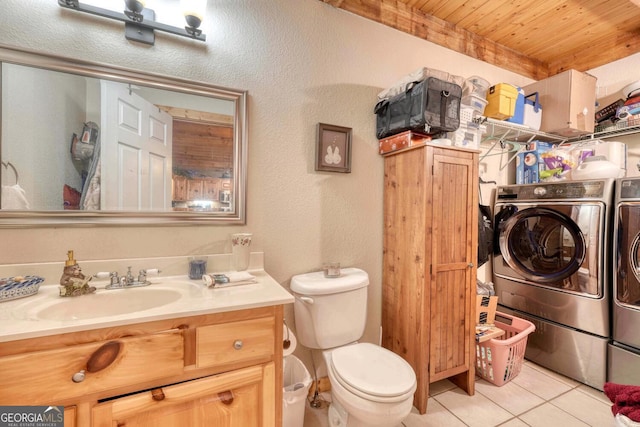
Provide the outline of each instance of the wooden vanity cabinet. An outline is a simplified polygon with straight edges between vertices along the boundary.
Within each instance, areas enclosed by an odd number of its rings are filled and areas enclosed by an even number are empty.
[[[282,419],[282,306],[267,307],[135,324],[4,343],[0,344],[0,405],[65,405],[65,426],[165,426],[188,425],[194,427],[209,425],[280,427]]]
[[[446,378],[450,379],[470,395],[474,395],[475,365],[475,315],[478,197],[478,151],[427,144],[388,154],[384,159],[384,210],[382,312],[382,345],[403,357],[413,368],[417,377],[417,389],[414,396],[414,405],[421,414],[425,414],[429,392],[429,384]]]
[[[272,391],[274,384],[274,364],[246,368],[147,391],[98,404],[92,409],[92,427],[111,427],[115,425],[125,425],[129,427],[219,426],[241,427],[266,425],[261,414],[264,408],[269,412],[276,407]]]

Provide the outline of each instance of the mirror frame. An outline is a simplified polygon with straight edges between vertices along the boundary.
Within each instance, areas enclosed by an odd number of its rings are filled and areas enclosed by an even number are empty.
[[[247,109],[247,91],[222,87],[206,83],[128,69],[116,66],[58,56],[40,52],[21,49],[0,44],[0,64],[9,63],[125,83],[137,84],[143,86],[200,96],[220,98],[235,101],[234,142],[235,155],[233,161],[233,171],[234,210],[228,213],[224,212],[208,213],[200,212],[94,211],[22,211],[0,210],[0,228],[25,228],[59,226],[142,226],[199,224],[204,225],[246,224],[246,195],[248,136]],[[1,126],[2,111],[0,107],[0,130]],[[2,147],[2,139],[0,134],[0,148]]]

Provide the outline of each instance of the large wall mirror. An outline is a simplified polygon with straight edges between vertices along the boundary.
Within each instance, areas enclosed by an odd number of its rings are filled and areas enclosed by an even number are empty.
[[[0,227],[93,224],[110,225],[179,224],[185,223],[222,224],[245,223],[245,211],[247,141],[246,92],[157,75],[0,46],[1,99],[0,146]]]

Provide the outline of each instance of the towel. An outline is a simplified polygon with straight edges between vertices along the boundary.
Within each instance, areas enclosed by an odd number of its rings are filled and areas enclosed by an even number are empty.
[[[612,413],[615,415],[621,414],[627,417],[633,421],[640,422],[640,386],[618,384],[607,382],[604,386],[605,395],[612,401]]]
[[[238,272],[230,272],[215,274],[206,274],[202,276],[203,281],[208,287],[221,288],[248,284],[257,283],[255,276],[245,271]]]
[[[10,185],[2,185],[1,197],[0,202],[2,209],[21,210],[27,210],[30,208],[28,200],[26,198],[26,194],[24,190],[17,184],[9,186]]]

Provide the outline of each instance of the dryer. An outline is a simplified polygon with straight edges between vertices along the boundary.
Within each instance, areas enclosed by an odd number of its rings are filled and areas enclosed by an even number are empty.
[[[494,211],[496,232],[493,265],[493,279],[500,306],[499,310],[530,321],[536,325],[536,331],[529,336],[525,357],[543,366],[601,390],[606,380],[607,358],[607,345],[610,338],[610,267],[608,254],[614,179],[600,179],[505,186],[498,187]]]
[[[609,346],[608,381],[625,384],[640,384],[640,310],[640,178],[622,178],[617,181],[615,196],[614,241],[612,256],[615,269],[613,279],[612,315],[613,325],[612,335],[613,341]]]

